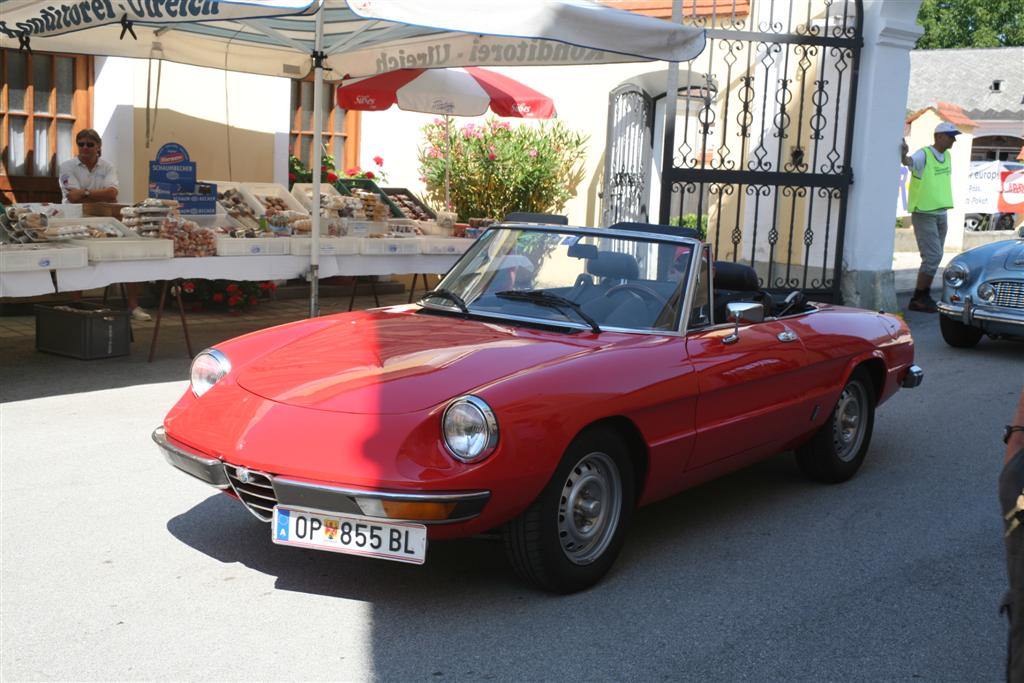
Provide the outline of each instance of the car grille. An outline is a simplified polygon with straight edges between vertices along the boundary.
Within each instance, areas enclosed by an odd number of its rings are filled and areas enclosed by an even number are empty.
[[[225,463],[224,468],[232,488],[250,512],[263,521],[270,521],[273,516],[273,509],[277,502],[272,482],[272,477],[268,474]],[[242,481],[243,470],[246,481]]]
[[[997,281],[991,282],[996,291],[996,296],[993,303],[998,306],[1010,308],[1024,309],[1024,280],[1016,281]]]

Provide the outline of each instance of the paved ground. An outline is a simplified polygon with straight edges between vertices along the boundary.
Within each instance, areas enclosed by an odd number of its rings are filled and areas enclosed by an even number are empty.
[[[554,598],[522,586],[508,568],[497,543],[483,540],[431,544],[429,563],[416,567],[274,546],[266,529],[234,502],[169,468],[150,442],[149,433],[185,388],[188,363],[177,327],[169,325],[151,365],[144,358],[152,325],[139,325],[131,357],[87,362],[36,353],[29,334],[0,337],[0,510],[2,550],[0,679],[7,680],[690,680],[995,681],[1001,677],[1005,627],[996,609],[1005,584],[996,483],[1002,451],[999,435],[1024,382],[1024,345],[986,340],[969,352],[944,346],[934,317],[908,313],[926,383],[880,407],[870,457],[857,479],[837,488],[806,483],[786,455],[644,509],[636,518],[624,554],[604,583],[583,594]],[[196,347],[272,322],[303,317],[306,303],[268,304],[257,318],[193,317]]]

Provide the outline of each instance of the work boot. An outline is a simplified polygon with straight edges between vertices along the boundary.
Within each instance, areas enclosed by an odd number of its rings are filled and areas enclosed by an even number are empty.
[[[937,303],[931,298],[929,294],[925,293],[925,294],[916,295],[909,300],[908,310],[927,313],[937,313]]]

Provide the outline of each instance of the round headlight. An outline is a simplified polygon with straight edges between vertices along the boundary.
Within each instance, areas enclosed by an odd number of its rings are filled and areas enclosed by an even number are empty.
[[[996,290],[994,286],[989,283],[984,283],[978,287],[977,293],[979,298],[987,302],[991,302],[995,300],[996,294]]]
[[[222,378],[230,372],[231,368],[230,362],[224,354],[215,349],[206,349],[198,354],[192,362],[190,372],[191,389],[197,397],[202,396]]]
[[[445,446],[453,457],[463,462],[474,462],[484,458],[494,451],[498,442],[498,428],[497,421],[493,412],[486,402],[476,396],[468,395],[453,400],[444,412],[442,420],[442,429]]]
[[[969,269],[963,263],[954,261],[945,268],[943,274],[943,278],[946,284],[952,287],[960,287],[966,282],[969,276]]]

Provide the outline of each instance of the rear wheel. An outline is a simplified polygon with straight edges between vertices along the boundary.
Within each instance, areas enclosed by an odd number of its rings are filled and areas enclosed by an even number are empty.
[[[797,461],[804,474],[813,480],[831,483],[843,482],[854,476],[862,464],[869,446],[873,428],[875,400],[872,382],[864,370],[857,370],[846,383],[828,420],[811,439],[797,450]]]
[[[940,315],[940,331],[945,342],[951,346],[959,348],[971,348],[977,345],[984,334],[981,330],[966,325],[959,321],[944,315]]]
[[[512,565],[522,578],[546,590],[559,593],[570,593],[585,589],[598,582],[609,570],[621,549],[634,504],[634,478],[626,447],[619,435],[612,430],[597,428],[586,431],[576,438],[566,451],[555,473],[537,499],[517,518],[508,523],[503,532],[506,552]]]

